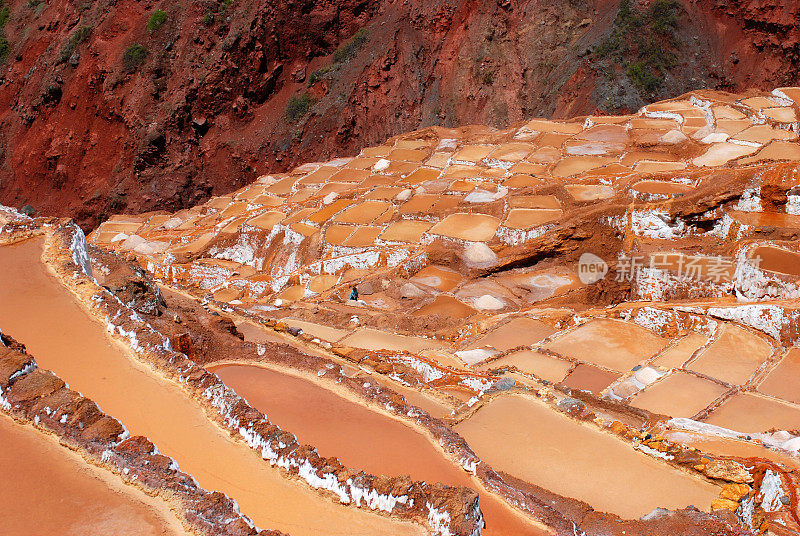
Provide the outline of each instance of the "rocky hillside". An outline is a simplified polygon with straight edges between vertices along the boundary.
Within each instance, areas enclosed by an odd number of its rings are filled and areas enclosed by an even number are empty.
[[[456,126],[480,122],[500,127],[534,116],[562,117],[633,110],[648,102],[701,87],[736,90],[794,84],[798,82],[798,6],[788,8],[776,0],[639,0],[566,0],[556,3],[533,0],[412,0],[380,2],[373,0],[255,2],[204,0],[168,2],[119,0],[0,0],[0,202],[48,214],[72,216],[89,229],[113,213],[183,208],[238,188],[260,174],[288,169],[299,162],[351,154],[396,133],[430,125]]]

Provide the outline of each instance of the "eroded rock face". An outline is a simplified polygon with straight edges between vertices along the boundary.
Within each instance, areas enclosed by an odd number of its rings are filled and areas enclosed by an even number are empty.
[[[93,268],[93,274],[100,284],[111,292],[135,311],[146,315],[159,316],[165,305],[164,299],[158,287],[149,274],[138,266],[131,262],[126,262],[113,256],[109,256],[99,249],[94,249],[91,253]]]
[[[151,32],[146,29],[152,8],[127,1],[112,9],[52,3],[34,13],[20,0],[13,0],[5,29],[10,47],[0,95],[3,103],[0,202],[50,215],[70,216],[89,229],[114,213],[185,208],[233,190],[263,173],[284,171],[299,163],[352,153],[398,133],[430,125],[456,126],[479,123],[503,127],[533,116],[564,117],[590,113],[599,108],[607,112],[635,110],[643,104],[704,86],[739,90],[796,83],[797,61],[796,8],[757,0],[717,3],[705,0],[683,1],[676,9],[676,45],[665,52],[677,56],[670,69],[635,85],[645,74],[628,70],[641,59],[629,52],[622,62],[598,52],[614,28],[618,3],[567,1],[557,5],[526,0],[500,3],[485,0],[389,3],[365,0],[309,1],[292,4],[257,2],[230,9],[176,3],[163,26]],[[131,44],[140,44],[139,54],[125,61],[125,52]],[[296,105],[288,109],[283,94],[295,95]],[[357,32],[366,28],[366,44]]]

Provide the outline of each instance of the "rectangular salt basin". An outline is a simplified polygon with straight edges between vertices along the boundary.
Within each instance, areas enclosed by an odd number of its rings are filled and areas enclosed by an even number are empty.
[[[709,380],[681,371],[677,371],[644,389],[631,400],[631,405],[659,414],[675,417],[691,418],[707,407],[725,393],[728,389],[723,386]]]
[[[415,316],[430,315],[434,314],[452,318],[466,318],[478,312],[477,311],[454,297],[440,293],[432,302],[427,304],[410,313]]]
[[[757,433],[766,431],[772,428],[780,430],[800,430],[800,406],[784,402],[753,393],[738,393],[726,401],[707,418],[705,422],[745,433]]]
[[[763,393],[781,398],[794,403],[800,404],[800,348],[792,348],[786,354],[779,363],[766,377],[758,386],[758,390]]]
[[[447,292],[451,290],[463,280],[461,274],[445,266],[429,265],[422,269],[409,280],[413,282],[419,283],[436,288],[443,292]]]
[[[800,470],[800,460],[788,454],[773,450],[761,445],[743,440],[710,436],[699,433],[677,429],[675,430],[667,431],[662,434],[665,439],[672,442],[680,443],[686,446],[696,448],[705,453],[726,456],[749,458],[761,458],[781,463],[796,470]]]
[[[280,321],[284,322],[291,327],[296,327],[302,329],[303,332],[315,337],[331,342],[336,341],[346,336],[349,332],[345,330],[292,318],[285,318]]]
[[[507,366],[514,366],[520,371],[554,383],[561,382],[572,367],[573,363],[536,351],[528,350],[521,350],[506,355],[499,359],[491,361],[479,367],[480,370],[488,370],[500,368]]]
[[[725,324],[719,338],[706,347],[686,368],[735,385],[745,383],[762,363],[768,359],[772,352],[772,347],[762,338],[740,327],[730,324]]]
[[[615,320],[601,319],[588,322],[569,332],[554,339],[543,347],[561,355],[600,365],[607,368],[621,372],[629,370],[641,361],[653,356],[667,344],[666,340],[637,325]]]
[[[696,350],[708,341],[707,337],[696,332],[691,332],[679,340],[671,347],[664,350],[653,360],[653,364],[666,369],[680,368],[686,363]]]
[[[436,234],[471,241],[488,241],[493,237],[499,224],[499,220],[495,217],[481,214],[457,213],[449,216],[434,226],[430,231],[431,234]]]
[[[614,189],[610,186],[605,185],[583,184],[573,184],[564,186],[574,199],[578,201],[592,201],[606,199],[615,195]]]
[[[581,363],[561,382],[568,387],[584,391],[588,391],[597,395],[620,377],[618,373],[606,371],[594,366]]]
[[[383,201],[366,201],[357,205],[349,207],[334,218],[334,221],[342,223],[362,224],[366,224],[370,223],[391,208],[393,204]]]
[[[675,469],[663,462],[636,451],[628,444],[609,434],[604,433],[548,408],[543,403],[524,396],[508,395],[495,398],[468,419],[455,427],[482,459],[497,469],[562,495],[584,501],[599,511],[610,512],[625,518],[638,518],[658,507],[671,509],[682,508],[691,504],[708,512],[711,500],[718,497],[719,488],[704,480]]]
[[[536,343],[553,333],[554,329],[539,320],[527,317],[516,317],[506,323],[493,328],[487,333],[475,341],[466,345],[464,349],[489,346],[502,351],[522,346],[528,346]]]
[[[362,328],[340,340],[339,343],[348,346],[370,350],[407,351],[411,353],[417,353],[423,350],[441,348],[445,345],[439,341],[417,337],[398,335],[371,328]]]
[[[800,254],[786,249],[768,246],[761,246],[756,248],[750,253],[749,257],[754,259],[756,258],[760,259],[758,266],[759,269],[793,276],[800,276]]]
[[[414,243],[418,243],[423,235],[432,225],[432,223],[425,221],[406,220],[404,219],[393,223],[384,230],[380,236],[382,240]]]

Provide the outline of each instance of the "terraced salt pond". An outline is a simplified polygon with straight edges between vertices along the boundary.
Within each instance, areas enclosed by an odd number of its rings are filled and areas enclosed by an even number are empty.
[[[531,345],[543,339],[555,331],[541,321],[526,317],[518,317],[491,330],[470,344],[466,345],[465,348],[476,348],[488,346],[503,351],[518,347]]]
[[[665,463],[633,450],[629,444],[553,411],[541,403],[525,396],[509,395],[495,398],[469,418],[456,426],[456,431],[464,437],[480,457],[496,469],[560,494],[587,502],[597,510],[614,513],[625,518],[639,518],[657,507],[682,508],[691,504],[708,512],[711,500],[717,498],[720,489],[706,481],[669,466]]]
[[[678,371],[669,375],[645,389],[634,397],[631,404],[654,413],[677,417],[693,417],[727,392],[727,388],[719,384],[697,376],[682,371]]]
[[[751,254],[751,258],[760,258],[759,268],[765,270],[793,276],[800,276],[800,256],[798,253],[781,248],[769,246],[761,246],[754,249]]]
[[[729,398],[705,420],[705,422],[744,433],[763,432],[773,428],[779,430],[796,430],[800,425],[800,406],[753,393],[744,393],[740,392]]]
[[[487,370],[509,366],[513,366],[523,373],[531,374],[548,381],[555,383],[563,380],[573,365],[570,361],[559,359],[537,351],[531,350],[522,350],[510,353],[498,359],[486,363],[480,367],[480,370]]]
[[[692,370],[721,380],[733,384],[742,384],[746,382],[763,362],[767,360],[772,352],[772,348],[765,340],[742,328],[734,325],[726,324],[722,329],[718,338],[700,353],[687,367]]]
[[[450,413],[453,408],[436,398],[418,390],[387,379],[383,377],[377,377],[362,370],[345,364],[341,364],[348,376],[360,375],[382,385],[403,395],[409,403],[423,409],[436,418],[441,418]],[[275,331],[263,327],[249,321],[240,321],[236,323],[238,330],[244,335],[245,341],[257,343],[297,344],[296,339],[283,337]],[[349,333],[345,331],[309,322],[288,318],[282,320],[292,327],[299,327],[308,333],[330,341],[324,336],[327,331]],[[333,357],[323,353],[313,346],[304,345],[298,350],[325,358]],[[340,336],[332,339],[337,341]]]
[[[781,463],[800,471],[800,460],[794,457],[751,442],[736,439],[707,436],[688,431],[678,430],[670,430],[662,434],[667,440],[682,444],[686,446],[696,448],[703,452],[726,456],[749,458],[762,458]]]
[[[377,474],[396,476],[409,474],[413,479],[472,487],[479,491],[481,509],[486,519],[485,535],[505,535],[544,534],[542,530],[528,522],[499,499],[485,492],[465,473],[432,444],[430,439],[398,420],[348,399],[310,380],[258,366],[234,364],[214,367],[213,371],[230,387],[267,415],[277,425],[296,434],[300,442],[315,445],[321,456],[337,456],[346,466]]]
[[[666,195],[682,194],[692,190],[692,186],[676,183],[648,180],[643,180],[633,185],[631,189],[641,193],[647,194]],[[640,170],[638,165],[636,170]]]
[[[665,346],[667,341],[634,324],[613,320],[601,319],[588,322],[554,339],[544,347],[562,356],[585,360],[616,371],[623,372],[630,369],[641,361],[655,354]]]
[[[0,483],[0,500],[3,516],[1,533],[7,536],[49,536],[53,534],[107,536],[173,536],[186,534],[179,521],[166,503],[122,482],[116,475],[85,463],[79,454],[59,445],[56,439],[25,425],[18,424],[9,417],[0,415]]]
[[[242,511],[251,517],[258,526],[282,531],[293,536],[326,534],[395,535],[425,534],[422,527],[342,505],[320,495],[304,485],[283,476],[246,445],[235,442],[207,418],[200,407],[189,399],[178,385],[162,379],[134,361],[127,348],[109,339],[103,325],[88,314],[69,291],[61,285],[41,262],[41,240],[32,240],[13,246],[0,247],[0,329],[21,341],[42,367],[53,371],[75,389],[94,401],[107,413],[121,420],[133,434],[148,436],[163,453],[176,459],[182,470],[194,476],[202,487],[223,492],[237,501]]]
[[[800,405],[800,348],[792,348],[786,354],[779,363],[766,377],[758,386],[758,390],[765,394],[775,396]]]

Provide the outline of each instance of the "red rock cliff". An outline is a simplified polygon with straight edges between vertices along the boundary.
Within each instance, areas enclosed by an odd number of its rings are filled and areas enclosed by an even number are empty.
[[[686,0],[674,7],[677,19],[669,52],[675,60],[643,91],[617,63],[633,63],[642,48],[625,48],[618,62],[596,52],[614,30],[619,3],[614,0],[567,0],[557,3],[540,0],[393,0],[308,0],[277,2],[231,0],[159,3],[155,1],[5,0],[9,16],[2,30],[8,42],[0,75],[0,204],[31,205],[41,213],[71,216],[90,228],[112,213],[181,208],[233,189],[262,173],[284,170],[299,162],[352,153],[391,135],[427,125],[491,124],[500,127],[536,115],[557,117],[636,108],[644,103],[699,87],[732,88],[776,86],[797,83],[799,7],[772,0]],[[167,14],[162,26],[149,22],[157,8]],[[632,5],[644,13],[648,1]]]

